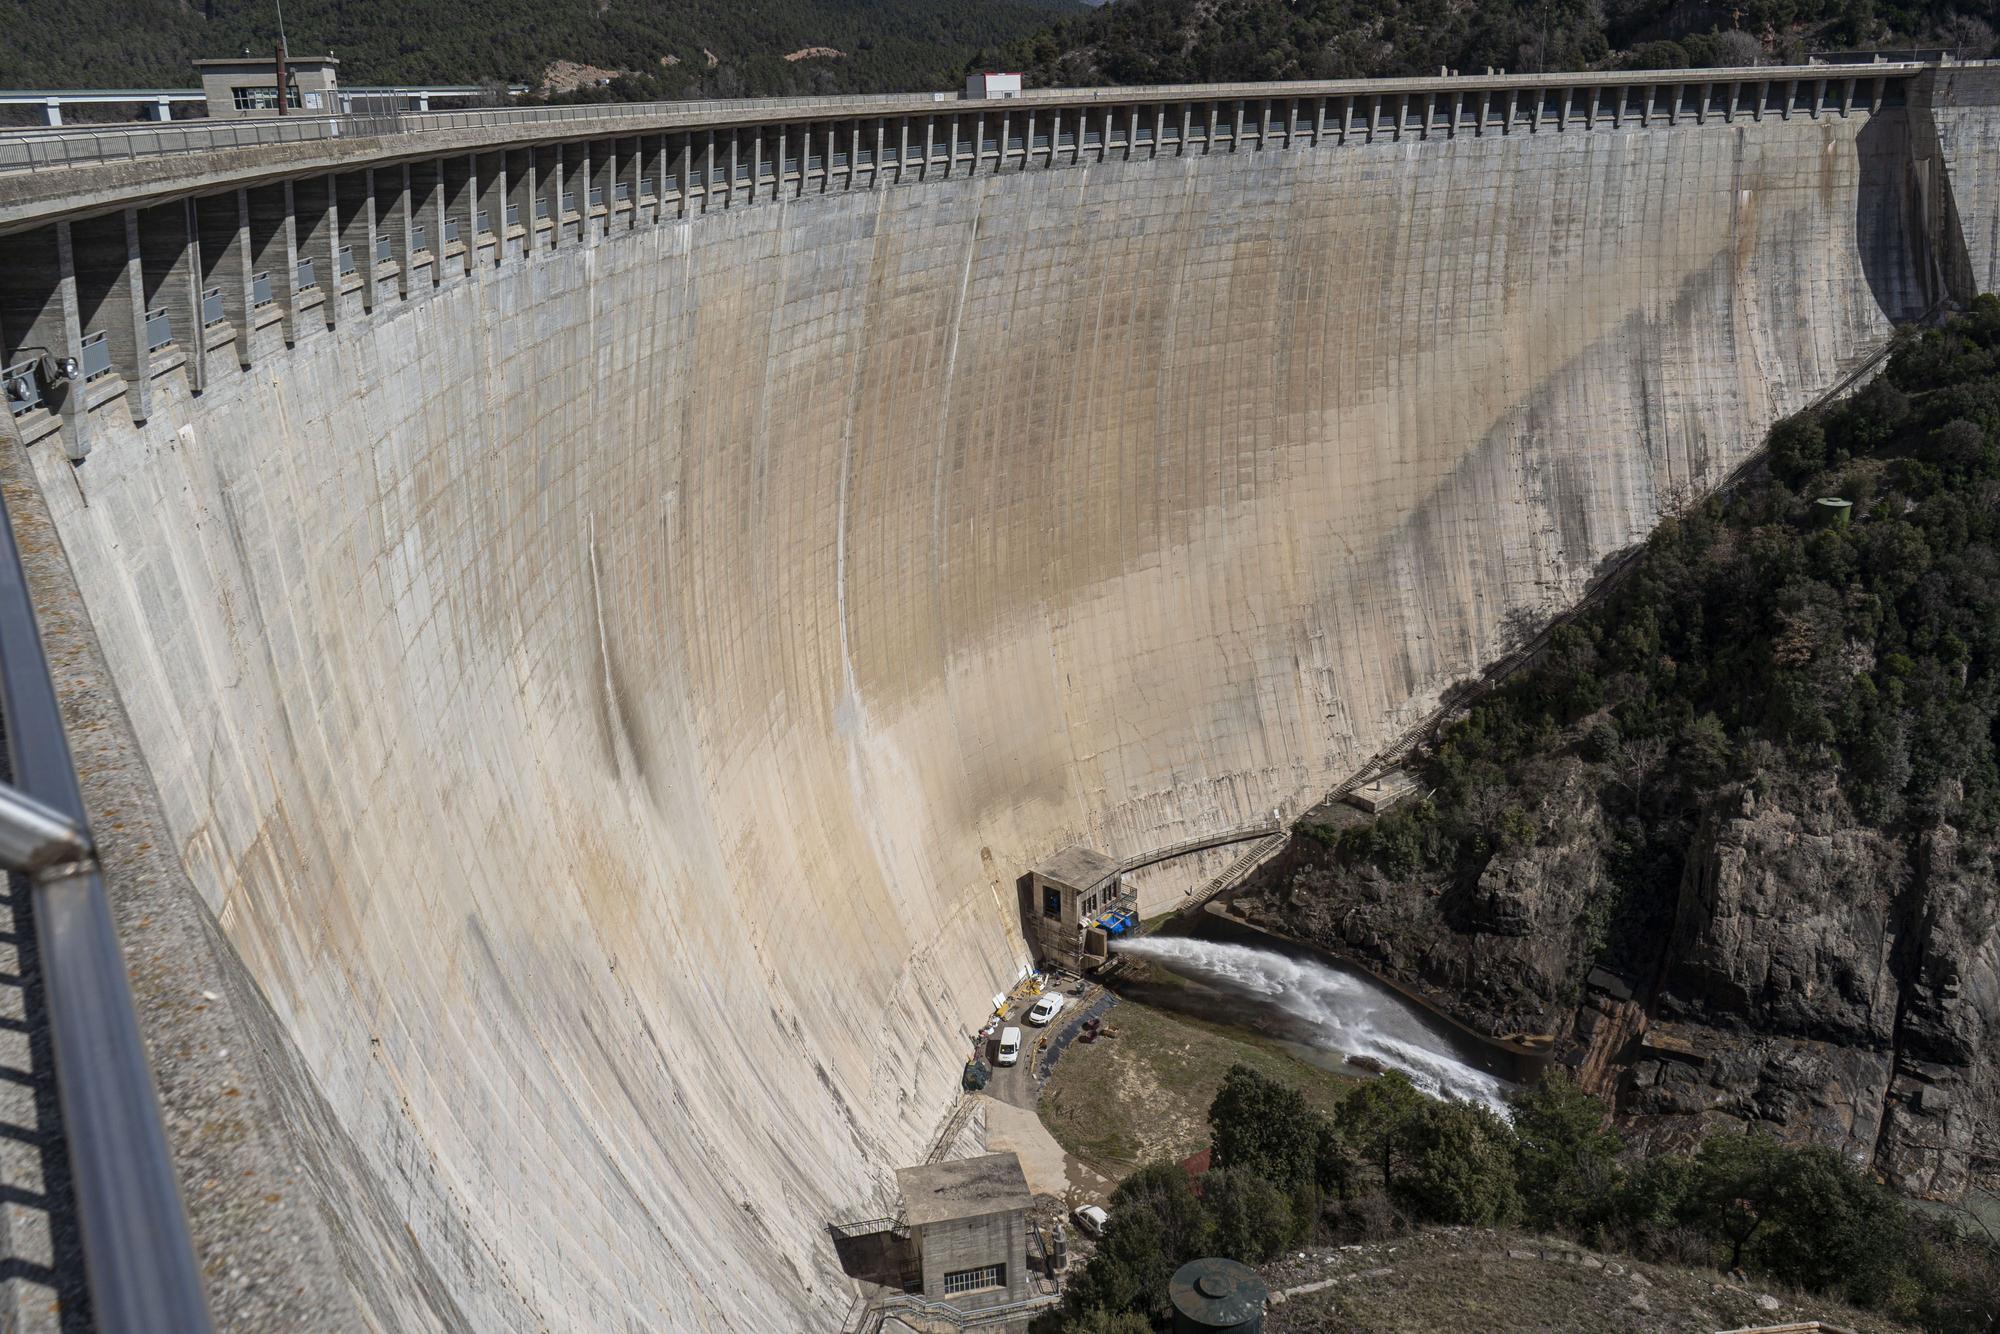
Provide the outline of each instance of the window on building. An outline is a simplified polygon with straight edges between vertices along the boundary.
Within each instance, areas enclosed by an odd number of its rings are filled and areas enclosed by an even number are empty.
[[[942,1286],[945,1296],[1004,1286],[1005,1280],[1005,1264],[996,1264],[973,1269],[947,1272],[943,1275]]]
[[[1061,912],[1062,894],[1059,888],[1044,886],[1043,910],[1044,916],[1050,919],[1060,920]]]
[[[264,87],[240,86],[232,89],[235,107],[239,110],[275,110],[277,106],[277,88],[273,85]],[[300,89],[292,84],[288,89],[287,106],[294,108],[301,107]]]
[[[1092,894],[1085,899],[1081,908],[1082,916],[1089,918],[1096,910],[1098,902],[1098,895]]]

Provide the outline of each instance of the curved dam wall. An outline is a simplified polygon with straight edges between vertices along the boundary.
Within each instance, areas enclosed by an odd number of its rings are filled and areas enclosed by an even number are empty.
[[[919,1159],[953,1096],[969,1032],[1027,962],[1014,880],[1047,852],[1081,837],[1122,855],[1304,805],[1583,587],[1605,559],[1748,457],[1771,422],[1829,389],[1928,301],[1904,195],[1901,115],[1855,116],[1373,143],[1100,164],[759,204],[506,263],[313,335],[193,394],[162,379],[144,425],[104,411],[83,467],[40,445],[29,454],[188,873],[267,1002],[320,1111],[296,1121],[364,1319],[380,1327],[805,1329],[837,1325],[851,1298],[824,1224],[883,1211],[889,1168]]]

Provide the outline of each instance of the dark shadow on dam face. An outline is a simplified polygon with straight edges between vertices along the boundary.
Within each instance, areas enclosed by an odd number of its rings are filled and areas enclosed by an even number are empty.
[[[1911,112],[1903,107],[1891,107],[1869,117],[1856,138],[1860,184],[1856,194],[1856,241],[1862,270],[1878,308],[1892,321],[1903,322],[1922,317],[1936,295],[1928,291],[1928,243],[1921,226],[1922,211],[1913,152]]]

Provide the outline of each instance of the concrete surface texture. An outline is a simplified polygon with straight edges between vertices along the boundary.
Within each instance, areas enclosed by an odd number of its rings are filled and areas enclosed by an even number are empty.
[[[1027,962],[1015,878],[1075,840],[1121,855],[1301,807],[1586,583],[1601,561],[1746,458],[1769,423],[1827,389],[1925,301],[1903,222],[1904,131],[1893,114],[1136,161],[803,200],[708,216],[512,264],[315,336],[194,398],[162,381],[143,429],[111,412],[81,470],[47,447],[30,455],[186,866],[311,1079],[291,1132],[312,1139],[333,1230],[366,1320],[383,1328],[790,1329],[835,1326],[851,1299],[823,1226],[882,1203],[893,1167],[918,1161],[954,1096],[970,1030]]]

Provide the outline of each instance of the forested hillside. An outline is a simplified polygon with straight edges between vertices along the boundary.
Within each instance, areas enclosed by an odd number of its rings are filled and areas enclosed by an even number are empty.
[[[1583,1069],[1604,1069],[1633,1125],[1673,1138],[1748,1120],[1847,1151],[1910,1191],[1950,1198],[2000,1177],[2000,1170],[2000,614],[2000,299],[1987,295],[1945,328],[1904,334],[1881,377],[1837,408],[1785,421],[1771,434],[1768,473],[1661,525],[1611,597],[1556,633],[1538,661],[1478,703],[1416,765],[1427,796],[1376,820],[1308,827],[1324,846],[1251,908],[1420,989],[1487,1031],[1547,1033]]]
[[[682,96],[900,90],[955,86],[974,51],[1019,40],[1079,5],[1069,0],[564,0],[295,0],[284,7],[286,34],[295,53],[334,51],[345,83],[537,81],[552,61],[565,60],[613,71],[634,71],[632,95]],[[0,87],[190,87],[195,57],[234,54],[247,44],[261,54],[274,48],[277,27],[271,0],[18,0],[9,7],[9,32],[0,45]],[[786,62],[784,55],[817,46],[842,54]]]
[[[1732,5],[1653,0],[1484,0],[1476,5],[1432,0],[1114,0],[1100,9],[1071,18],[996,53],[1002,67],[1022,69],[1037,86],[1368,77],[1492,67],[1524,72],[1615,66],[1657,68],[1751,63],[1764,58],[1796,58],[1807,51],[1917,43],[1945,44],[1967,55],[1984,56],[1994,48],[1993,11],[1987,0],[1744,0]]]

